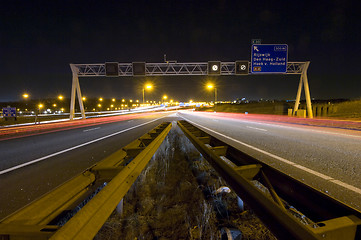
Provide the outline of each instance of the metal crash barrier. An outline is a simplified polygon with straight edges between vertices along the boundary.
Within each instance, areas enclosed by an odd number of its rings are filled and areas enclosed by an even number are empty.
[[[252,209],[258,216],[270,229],[278,239],[283,239],[287,240],[291,239],[308,240],[315,239],[334,240],[339,239],[346,240],[361,239],[361,212],[360,212],[313,188],[234,148],[194,126],[186,121],[179,121],[178,124],[185,134],[204,157],[233,189]]]
[[[149,132],[103,160],[74,178],[55,189],[29,205],[0,221],[0,240],[10,239],[92,239],[100,229],[152,157],[170,130],[172,124],[168,122],[160,125]],[[76,212],[77,207],[80,211]]]

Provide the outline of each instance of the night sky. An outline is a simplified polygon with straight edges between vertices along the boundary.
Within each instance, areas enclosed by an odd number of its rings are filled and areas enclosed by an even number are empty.
[[[316,99],[345,98],[361,98],[361,78],[361,17],[359,0],[297,1],[186,1],[182,0],[148,1],[34,1],[28,0],[20,1],[13,0],[0,2],[0,101],[17,101],[25,90],[33,98],[50,98],[62,94],[69,97],[71,88],[71,74],[69,63],[103,63],[107,61],[126,62],[140,61],[153,62],[163,62],[163,54],[167,54],[167,59],[182,62],[193,62],[250,60],[251,39],[261,39],[264,44],[288,44],[289,48],[288,61],[311,61],[308,77],[312,97]],[[208,77],[195,77],[107,78],[80,78],[82,93],[88,97],[123,98],[141,99],[143,82],[150,80],[155,84],[154,91],[146,94],[149,99],[160,99],[163,93],[176,100],[210,100],[214,96],[203,88]],[[297,91],[299,76],[263,75],[257,76],[219,77],[211,80],[217,83],[219,100],[230,100],[242,97],[250,99],[294,99]]]

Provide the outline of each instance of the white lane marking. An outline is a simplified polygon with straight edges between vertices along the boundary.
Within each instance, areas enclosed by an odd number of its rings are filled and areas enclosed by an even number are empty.
[[[127,122],[132,122],[134,120],[130,120]]]
[[[275,127],[286,128],[302,131],[306,131],[320,133],[336,135],[347,137],[361,138],[361,136],[359,135],[354,135],[350,134],[340,133],[333,132],[320,130],[310,129],[301,128],[300,126],[317,127],[326,127],[324,126],[310,125],[302,124],[297,126],[297,124],[290,123],[286,122],[277,122],[280,124],[273,124],[262,122],[262,120],[251,120],[231,119],[226,119],[224,120],[232,121],[236,121],[240,122],[257,124]],[[196,113],[192,112],[194,113],[188,113],[186,114],[200,115],[204,117],[205,116],[200,113]],[[295,126],[286,126],[281,124],[291,124]],[[341,128],[334,128],[331,126],[327,128],[336,129],[343,129]],[[351,131],[353,130],[349,129],[347,129]]]
[[[324,179],[328,181],[334,180],[333,178],[318,172],[310,169],[298,164],[297,164],[293,165],[293,166],[303,170],[319,177]]]
[[[268,130],[260,128],[253,127],[249,126],[245,126],[248,128],[257,130],[262,131],[268,131]]]
[[[104,139],[120,134],[136,128],[140,127],[166,117],[167,116],[163,116],[163,117],[158,118],[145,123],[140,124],[136,126],[130,127],[130,128],[119,131],[103,137],[96,139],[90,141],[64,150],[36,159],[29,162],[25,163],[0,171],[0,175],[7,173],[26,166],[39,162],[44,160],[61,154],[90,144],[93,143],[97,142]]]
[[[270,126],[275,127],[286,128],[293,129],[301,131],[306,131],[320,133],[324,134],[328,134],[337,135],[345,137],[350,137],[361,138],[361,136],[357,135],[348,134],[342,133],[338,133],[334,132],[326,131],[311,129],[306,129],[296,125],[291,127],[292,126],[285,126],[276,124],[272,124],[260,122],[256,122],[250,121],[253,123],[257,124]],[[317,127],[323,127],[325,126],[307,125],[302,125],[300,126]],[[281,124],[283,123],[287,124],[291,124],[293,123],[281,122],[279,123]],[[328,128],[336,129],[338,128],[335,128],[330,127]],[[248,121],[243,121],[246,122],[250,122]]]
[[[351,185],[345,183],[335,179],[330,181],[341,186],[352,190],[360,194],[361,194],[361,189],[355,187]]]
[[[82,131],[85,132],[96,130],[101,128],[99,127],[95,127],[97,128],[93,128],[84,130]]]
[[[196,125],[206,130],[214,133],[225,138],[227,138],[233,141],[252,149],[262,153],[278,160],[288,164],[305,171],[309,173],[324,179],[324,180],[329,181],[343,187],[355,192],[361,194],[361,189],[358,188],[338,180],[318,172],[308,168],[300,165],[293,162],[260,149],[245,143],[233,138],[213,130],[203,126],[185,118],[186,117],[180,116],[181,117],[195,125]]]

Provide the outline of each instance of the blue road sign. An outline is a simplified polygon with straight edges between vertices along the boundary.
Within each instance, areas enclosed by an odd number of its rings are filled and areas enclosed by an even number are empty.
[[[6,117],[16,117],[16,108],[14,107],[5,107],[1,110],[3,110],[3,116]]]
[[[288,44],[254,44],[252,45],[251,58],[251,73],[287,73],[288,48]]]

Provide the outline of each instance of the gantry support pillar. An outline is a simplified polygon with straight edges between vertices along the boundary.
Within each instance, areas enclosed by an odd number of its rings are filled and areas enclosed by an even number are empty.
[[[83,119],[85,119],[85,112],[82,98],[80,86],[78,76],[78,69],[74,64],[70,64],[70,65],[72,72],[72,88],[71,93],[70,112],[70,120],[72,120],[74,119],[75,111],[75,101],[76,93],[77,93],[79,105],[80,107],[82,118]]]
[[[307,72],[310,62],[305,62],[304,66],[303,67],[301,75],[295,103],[293,112],[293,116],[295,115],[299,107],[301,94],[302,90],[302,84],[304,87],[305,94],[307,109],[307,113],[309,118],[313,118],[313,114],[311,100],[308,81],[307,74]]]

